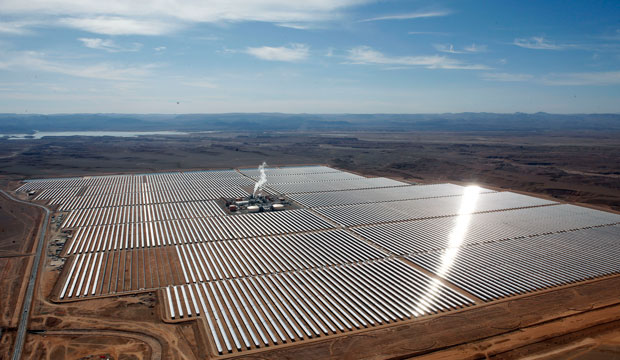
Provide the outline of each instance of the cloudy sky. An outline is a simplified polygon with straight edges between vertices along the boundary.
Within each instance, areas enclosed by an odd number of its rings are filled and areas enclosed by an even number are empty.
[[[469,111],[582,113],[620,112],[620,1],[461,0],[455,1],[377,0],[55,0],[0,0],[0,112],[33,113],[110,112],[145,113],[289,112],[330,113],[436,113]]]

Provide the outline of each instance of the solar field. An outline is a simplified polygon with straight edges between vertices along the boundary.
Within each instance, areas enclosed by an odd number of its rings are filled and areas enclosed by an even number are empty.
[[[298,208],[290,210],[232,215],[224,209],[219,199],[248,196],[260,174],[257,169],[220,170],[28,180],[17,191],[36,191],[34,199],[46,202],[62,217],[61,229],[72,233],[61,254],[68,257],[53,293],[54,301],[65,302],[158,291],[163,321],[179,322],[197,319],[204,326],[213,356],[235,354],[295,342],[340,335],[443,313],[450,313],[500,299],[618,273],[620,269],[620,215],[504,191],[451,184],[416,185],[385,178],[369,178],[324,166],[268,167],[266,191],[292,200]]]

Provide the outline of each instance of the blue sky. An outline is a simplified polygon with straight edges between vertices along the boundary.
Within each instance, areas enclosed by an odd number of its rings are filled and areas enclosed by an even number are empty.
[[[106,0],[0,0],[0,112],[59,113],[87,112],[160,113],[276,112],[303,113],[403,113],[486,112],[620,113],[620,1],[522,1],[276,0]]]

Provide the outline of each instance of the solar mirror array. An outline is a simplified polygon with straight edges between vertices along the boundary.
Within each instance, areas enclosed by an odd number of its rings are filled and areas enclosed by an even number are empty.
[[[223,209],[220,199],[248,196],[261,173],[256,169],[221,170],[29,180],[16,190],[20,192],[35,191],[34,199],[46,202],[62,216],[61,228],[72,234],[62,253],[68,257],[56,287],[56,301],[79,301],[97,297],[159,291],[164,319],[172,322],[201,319],[215,354],[229,354],[354,331],[469,307],[475,304],[616,273],[620,270],[620,215],[509,192],[450,184],[416,185],[385,178],[369,178],[323,166],[267,167],[266,192],[288,198],[298,205],[296,209],[271,212],[232,214]]]

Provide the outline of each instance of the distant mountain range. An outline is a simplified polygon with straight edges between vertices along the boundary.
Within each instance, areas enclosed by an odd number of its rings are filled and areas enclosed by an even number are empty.
[[[0,114],[0,133],[30,133],[37,131],[154,131],[162,130],[199,131],[215,130],[220,131],[297,131],[301,130],[328,131],[512,131],[601,130],[620,131],[620,114],[559,114],[537,113],[532,114],[520,113],[509,114],[483,113],[409,114],[294,114],[272,113],[225,113],[223,114],[186,114],[176,115],[154,114],[57,114],[51,115],[29,114]]]

